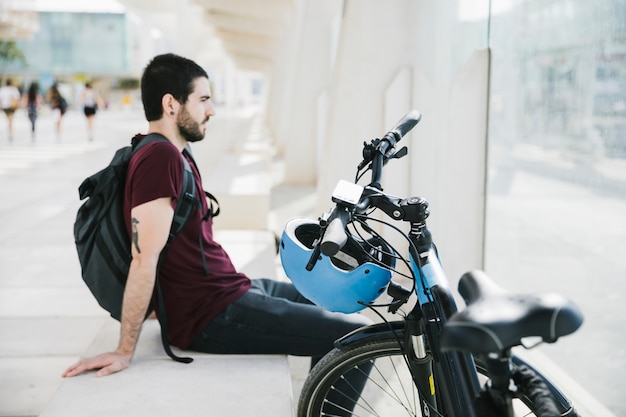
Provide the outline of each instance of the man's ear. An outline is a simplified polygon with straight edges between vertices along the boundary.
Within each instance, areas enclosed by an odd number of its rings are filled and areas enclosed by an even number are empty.
[[[170,94],[168,93],[163,96],[162,100],[162,104],[164,115],[175,116],[178,112],[180,108],[180,103]]]

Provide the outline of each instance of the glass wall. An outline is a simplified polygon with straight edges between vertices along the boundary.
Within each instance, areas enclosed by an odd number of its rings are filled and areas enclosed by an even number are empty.
[[[62,75],[79,73],[103,75],[114,75],[127,74],[129,70],[129,63],[127,52],[126,18],[124,14],[99,13],[39,12],[39,21],[40,29],[31,40],[18,41],[18,44],[27,57],[28,65],[25,69],[15,64],[11,65],[7,68],[7,72]]]
[[[620,298],[626,290],[626,0],[521,0],[509,2],[510,8],[493,12],[491,18],[490,43],[492,51],[489,134],[489,169],[485,266],[489,273],[505,280],[509,288],[524,291],[540,289],[564,293],[580,305],[587,318],[580,331],[556,344],[542,347],[544,353],[571,376],[575,381],[618,416],[625,415],[622,374],[626,366],[626,302]]]

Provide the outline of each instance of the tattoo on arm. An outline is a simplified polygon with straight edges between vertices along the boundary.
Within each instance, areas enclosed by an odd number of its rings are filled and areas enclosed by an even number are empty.
[[[132,227],[132,237],[133,243],[138,253],[141,253],[141,251],[138,244],[138,235],[137,224],[139,224],[139,222],[136,218],[132,217],[131,219]]]

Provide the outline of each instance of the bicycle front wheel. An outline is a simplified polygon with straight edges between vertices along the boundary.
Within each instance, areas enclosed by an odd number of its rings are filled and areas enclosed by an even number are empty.
[[[386,339],[374,340],[360,345],[342,349],[336,348],[327,354],[311,371],[303,386],[299,400],[297,417],[337,416],[391,416],[395,417],[408,416],[414,417],[422,415],[419,396],[397,339],[390,337]],[[515,416],[535,416],[535,408],[531,400],[524,395],[514,399]],[[478,363],[477,370],[484,378],[488,378],[485,368]],[[438,396],[446,394],[439,391]]]
[[[353,415],[364,416],[420,416],[417,392],[397,341],[393,339],[375,341],[347,349],[334,349],[321,359],[311,371],[303,386],[298,406],[298,417],[329,416],[349,416]]]

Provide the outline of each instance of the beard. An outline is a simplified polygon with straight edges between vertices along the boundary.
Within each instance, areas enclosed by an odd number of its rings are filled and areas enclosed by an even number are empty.
[[[201,129],[201,123],[196,122],[191,116],[188,112],[184,106],[183,107],[179,114],[177,119],[177,123],[178,129],[182,137],[188,142],[197,142],[203,140],[205,136],[205,129]]]

